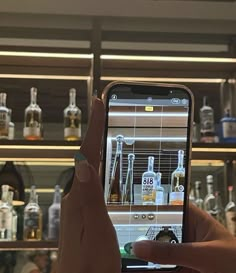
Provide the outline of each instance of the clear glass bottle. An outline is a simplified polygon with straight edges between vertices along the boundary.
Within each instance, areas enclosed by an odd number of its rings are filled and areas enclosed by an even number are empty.
[[[77,107],[76,102],[76,89],[72,88],[69,91],[69,104],[64,110],[64,139],[70,141],[75,141],[81,139],[81,112],[80,108]]]
[[[116,138],[116,152],[115,157],[113,163],[110,181],[110,185],[109,190],[107,201],[110,204],[115,204],[120,203],[122,202],[123,182],[123,169],[122,171],[123,163],[122,155],[123,153],[123,148],[124,136],[122,135],[117,135]]]
[[[8,138],[9,140],[13,140],[15,136],[15,125],[12,121],[12,111],[13,110],[9,109],[9,125]]]
[[[134,203],[133,180],[133,168],[135,156],[134,154],[128,154],[128,168],[127,173],[126,180],[123,193],[123,204],[132,204]]]
[[[155,185],[156,174],[154,171],[154,158],[153,156],[149,156],[148,159],[148,167],[147,171],[143,173],[142,178],[142,195],[141,193],[142,199],[142,204],[145,205],[151,204],[155,204],[155,196],[156,198]]]
[[[225,208],[225,210],[226,224],[227,228],[232,235],[236,236],[236,204],[234,199],[233,190],[233,186],[229,186],[228,189],[229,199],[227,204]]]
[[[9,127],[9,110],[6,106],[7,93],[0,93],[0,139],[8,139]]]
[[[10,208],[11,206],[12,216],[12,240],[17,240],[17,226],[18,218],[16,210],[14,209],[13,202],[13,197],[14,193],[11,191],[9,191],[8,194],[8,201]]]
[[[215,217],[217,221],[221,223],[223,225],[225,225],[225,214],[224,209],[222,203],[221,196],[219,191],[218,190],[215,194],[216,200],[216,204],[215,209],[216,213]]]
[[[42,238],[42,211],[38,203],[38,196],[36,193],[36,188],[35,186],[31,186],[31,188],[29,202],[26,206],[24,210],[24,240],[41,240]]]
[[[184,197],[184,191],[185,177],[184,158],[184,152],[183,150],[179,150],[178,153],[178,165],[176,169],[173,172],[171,176],[171,186],[169,198],[169,203],[172,205],[183,205]]]
[[[195,205],[195,197],[194,190],[191,186],[189,194],[189,202],[190,202]]]
[[[203,142],[210,142],[208,143],[216,142],[215,133],[214,115],[214,111],[212,107],[208,105],[208,100],[207,96],[204,96],[203,99],[203,105],[200,109],[200,129],[201,137],[200,141]]]
[[[55,189],[54,196],[52,205],[49,207],[48,212],[48,239],[51,240],[58,240],[59,238],[59,232],[60,220],[61,202],[61,193],[60,186],[56,184]]]
[[[201,183],[203,182],[199,181],[195,181],[195,203],[198,208],[203,209],[204,209],[203,203],[203,199],[201,197]]]
[[[214,217],[216,216],[216,209],[215,211],[216,203],[216,199],[214,194],[213,181],[213,177],[212,175],[208,175],[206,178],[207,186],[207,194],[204,199],[204,210]]]
[[[30,104],[25,110],[24,121],[23,135],[25,139],[30,140],[41,140],[42,138],[43,131],[42,126],[42,111],[38,104],[37,103],[37,88],[33,87],[32,87],[30,91],[30,95],[31,99]]]
[[[8,202],[9,185],[2,185],[1,190],[2,188],[2,192],[1,201],[2,201],[0,205],[0,241],[8,241],[12,240],[12,224],[13,220],[12,209]]]
[[[161,172],[157,172],[156,175],[155,192],[155,204],[158,205],[163,205],[164,203],[164,189],[161,185],[162,172],[161,174]]]

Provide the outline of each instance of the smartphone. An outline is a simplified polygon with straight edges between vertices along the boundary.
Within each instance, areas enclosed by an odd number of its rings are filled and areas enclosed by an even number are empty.
[[[188,198],[188,182],[190,178],[191,138],[191,129],[193,121],[193,96],[190,90],[185,86],[172,84],[128,82],[113,82],[106,87],[102,95],[106,111],[106,119],[102,165],[102,173],[104,185],[104,195],[110,217],[116,230],[122,259],[122,270],[127,272],[132,271],[173,271],[177,269],[178,265],[155,264],[151,262],[140,260],[132,254],[131,243],[140,240],[154,240],[175,243],[185,242],[185,220]]]

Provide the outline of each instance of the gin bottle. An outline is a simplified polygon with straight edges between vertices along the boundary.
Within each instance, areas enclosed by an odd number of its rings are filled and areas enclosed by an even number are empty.
[[[81,110],[77,107],[76,102],[76,89],[72,88],[69,91],[69,104],[64,110],[64,139],[69,141],[73,141],[81,139]]]
[[[212,107],[208,105],[208,100],[206,96],[204,96],[203,101],[203,105],[200,110],[200,128],[201,138],[201,142],[215,142],[215,136],[214,117],[214,111]]]
[[[233,191],[233,186],[229,186],[228,188],[229,198],[228,202],[225,208],[225,210],[226,224],[227,228],[232,235],[236,236],[236,205],[234,200]]]
[[[155,204],[155,195],[156,197],[155,188],[155,183],[156,175],[154,171],[154,158],[153,156],[149,156],[148,159],[148,170],[142,174],[142,204],[145,205],[151,204]]]
[[[57,240],[59,237],[59,230],[60,220],[61,202],[61,195],[60,186],[56,184],[55,189],[54,196],[52,205],[49,207],[48,212],[48,239],[51,240]]]
[[[18,218],[17,213],[14,208],[13,205],[13,197],[14,193],[11,191],[9,191],[8,196],[8,201],[10,208],[11,206],[12,216],[12,240],[17,240],[17,226]]]
[[[5,93],[0,93],[0,139],[8,139],[9,127],[9,110],[6,106],[6,102],[7,94]]]
[[[13,223],[12,209],[8,202],[9,185],[2,185],[1,190],[2,188],[2,194],[1,199],[2,201],[0,205],[0,241],[7,241],[12,240],[12,221]]]
[[[173,172],[171,176],[171,186],[169,199],[169,203],[172,205],[183,205],[184,198],[184,194],[185,174],[185,169],[183,164],[184,162],[184,152],[183,150],[179,150],[178,153],[178,165],[176,169]]]
[[[42,111],[38,104],[37,103],[37,88],[33,87],[32,87],[30,91],[30,99],[31,97],[30,105],[25,109],[24,122],[23,135],[25,139],[30,140],[38,140],[42,139],[42,133],[43,135],[42,128]]]
[[[42,238],[42,212],[40,207],[38,204],[38,195],[36,194],[36,190],[35,186],[31,186],[31,188],[29,202],[26,206],[24,210],[24,240],[41,240]]]
[[[213,183],[213,177],[212,175],[208,175],[206,178],[207,186],[207,194],[205,198],[204,199],[204,210],[214,217],[216,216],[216,209],[215,211],[216,205],[216,199],[214,194]]]
[[[155,196],[155,204],[158,205],[163,205],[164,203],[164,189],[161,185],[161,183],[162,173],[158,172],[156,174]]]
[[[122,202],[123,182],[123,174],[122,170],[123,158],[122,160],[123,147],[124,137],[121,135],[117,135],[116,140],[116,152],[115,157],[113,163],[110,181],[110,185],[107,202],[110,204],[115,204],[120,203]]]
[[[133,204],[134,202],[133,182],[133,168],[135,156],[134,154],[129,154],[128,157],[128,168],[127,173],[126,180],[123,193],[123,203],[126,204]]]
[[[195,203],[198,208],[203,209],[204,209],[203,204],[203,199],[201,197],[201,181],[195,181]]]

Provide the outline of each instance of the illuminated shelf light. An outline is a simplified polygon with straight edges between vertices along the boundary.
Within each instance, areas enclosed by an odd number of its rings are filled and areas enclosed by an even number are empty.
[[[220,167],[224,166],[224,162],[220,160],[191,160],[191,166],[194,167],[199,167],[203,166],[205,167],[209,166],[216,167]]]
[[[92,78],[89,76],[82,76],[64,75],[48,75],[30,74],[0,74],[0,78],[10,78],[27,79],[41,79],[58,80],[88,80]]]
[[[183,142],[187,140],[187,138],[185,137],[137,137],[133,136],[135,137],[125,137],[125,141],[130,142],[134,140],[137,141],[158,141],[175,142]],[[116,141],[116,137],[109,137],[108,140],[111,140]]]
[[[76,150],[80,149],[80,146],[60,146],[42,145],[0,145],[0,149],[16,149],[33,150]]]
[[[202,148],[198,147],[200,148],[192,148],[192,151],[195,152],[205,152],[209,153],[209,152],[213,153],[217,153],[217,152],[221,153],[225,152],[230,153],[234,153],[236,152],[236,148]]]
[[[155,112],[138,112],[134,113],[128,112],[109,112],[109,116],[112,117],[186,117],[189,115],[186,113],[178,113],[170,112],[172,113]]]

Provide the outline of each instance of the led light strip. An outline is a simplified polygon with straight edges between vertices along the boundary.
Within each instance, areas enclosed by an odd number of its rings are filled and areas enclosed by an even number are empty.
[[[80,149],[80,146],[59,146],[41,145],[0,145],[0,149],[16,149],[33,150],[76,150]]]
[[[192,148],[192,151],[195,152],[209,152],[207,153],[211,152],[209,153],[221,152],[219,153],[225,152],[230,153],[234,153],[236,152],[236,148]]]
[[[185,142],[187,139],[187,137],[125,137],[125,141],[130,141],[134,140],[139,141],[162,141],[173,142],[171,141],[176,142]],[[110,137],[108,138],[109,142],[111,140],[116,141],[116,137]]]
[[[186,113],[175,113],[173,112],[169,113],[147,112],[138,112],[134,113],[128,112],[109,112],[109,116],[114,117],[173,117],[186,117],[189,115]],[[173,106],[175,106],[174,103]],[[152,104],[151,106],[153,106]]]
[[[89,76],[81,76],[63,75],[44,75],[36,74],[38,75],[32,74],[0,74],[0,78],[11,78],[28,79],[43,79],[60,80],[88,80],[92,78]]]
[[[21,157],[23,158],[7,157],[1,157],[0,160],[5,162],[6,160],[8,161],[23,162],[21,161],[28,162],[32,162],[32,166],[33,164],[33,162],[37,162],[38,166],[40,162],[46,164],[40,164],[43,165],[48,165],[45,163],[50,162],[50,167],[52,162],[53,163],[55,163],[51,165],[57,165],[56,162],[63,163],[68,162],[66,163],[70,163],[74,162],[74,158],[73,157],[69,158],[35,158]],[[60,164],[58,165],[63,165],[64,167],[64,164]],[[66,167],[66,164],[65,165]]]

